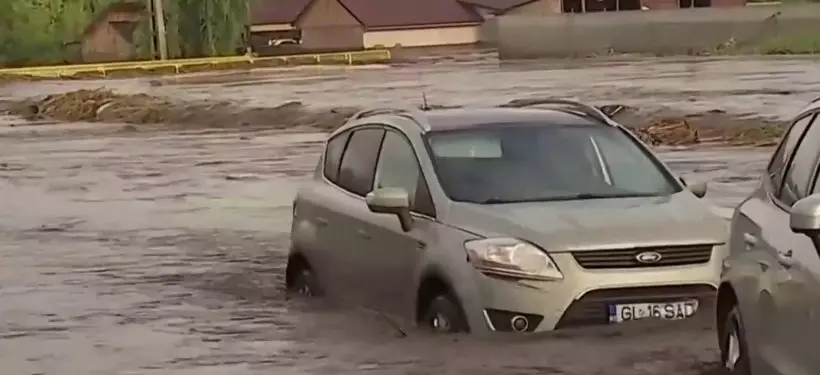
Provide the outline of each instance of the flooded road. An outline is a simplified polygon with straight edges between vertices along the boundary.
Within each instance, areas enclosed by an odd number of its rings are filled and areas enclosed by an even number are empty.
[[[147,374],[152,375],[181,374],[439,374],[694,375],[717,374],[715,340],[710,321],[693,320],[660,325],[653,323],[566,332],[539,340],[504,337],[489,339],[432,337],[412,330],[402,338],[384,317],[358,308],[325,306],[325,302],[287,301],[283,293],[283,267],[287,249],[292,199],[299,183],[314,168],[325,134],[272,131],[241,133],[230,130],[123,134],[92,137],[82,133],[31,133],[25,126],[0,131],[0,351],[5,374]],[[505,74],[525,76],[519,71],[503,72],[476,64],[470,74],[434,66],[423,67],[426,86],[438,104],[488,100],[495,94],[506,97],[548,94],[571,87],[569,75],[584,73],[594,79],[569,94],[602,99],[613,86],[622,93],[628,85],[646,90],[623,99],[668,104],[678,100],[692,106],[693,101],[663,97],[685,76],[674,78],[674,71],[703,69],[691,85],[692,90],[714,91],[722,106],[738,103],[740,111],[762,110],[768,115],[801,106],[820,85],[820,69],[793,62],[766,65],[765,83],[749,83],[739,78],[715,82],[716,63],[704,62],[697,68],[670,65],[666,79],[646,72],[650,68],[603,66],[586,70],[528,72],[530,78],[515,82]],[[280,72],[244,78],[257,83],[166,84],[156,87],[138,80],[103,83],[121,90],[147,91],[173,97],[225,98],[256,105],[274,105],[294,98],[313,105],[412,100],[420,87],[410,68],[398,68],[389,82],[382,67],[347,70],[327,70],[311,83],[305,70],[287,72],[292,81],[278,79]],[[678,172],[691,181],[710,181],[709,199],[723,215],[754,186],[770,150],[749,148],[714,149],[662,151],[662,156]],[[100,82],[44,82],[0,88],[0,95],[15,97],[99,85]],[[794,95],[760,94],[760,86],[770,90],[778,80]],[[724,98],[722,91],[755,86],[759,93]],[[742,63],[734,62],[734,71],[743,72]],[[470,84],[478,94],[466,96]]]
[[[443,61],[396,66],[306,67],[234,73],[217,73],[165,79],[141,78],[110,81],[81,81],[24,83],[0,87],[0,98],[17,98],[71,91],[76,89],[105,87],[124,93],[145,93],[177,99],[228,101],[256,107],[273,107],[289,101],[300,101],[315,107],[379,105],[419,105],[425,92],[432,105],[496,105],[521,97],[573,97],[596,102],[614,102],[639,107],[670,106],[685,112],[695,112],[719,109],[736,114],[787,118],[813,98],[820,96],[820,67],[815,60],[798,57],[784,57],[755,60],[703,58],[669,59],[633,59],[597,62],[571,60],[547,63],[499,63],[491,59],[461,62]]]
[[[365,311],[327,308],[286,301],[282,293],[283,266],[288,243],[290,203],[300,180],[314,168],[324,134],[257,133],[251,136],[228,133],[187,133],[100,138],[31,136],[11,132],[0,138],[0,249],[3,261],[0,265],[0,359],[9,374],[332,374],[359,373],[368,369],[380,374],[476,373],[481,374],[697,374],[715,360],[714,339],[707,322],[688,322],[663,328],[636,328],[623,334],[590,331],[569,335],[579,337],[520,342],[438,338],[415,333],[401,339],[384,318]],[[710,198],[720,205],[731,205],[753,182],[748,179],[764,166],[763,154],[755,150],[664,152],[674,168],[693,180],[712,179]],[[595,355],[594,364],[585,359]]]

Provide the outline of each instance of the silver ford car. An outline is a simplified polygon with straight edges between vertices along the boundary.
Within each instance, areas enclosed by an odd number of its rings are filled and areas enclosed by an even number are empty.
[[[705,185],[686,186],[636,137],[597,108],[573,101],[553,100],[540,102],[540,107],[428,110],[375,109],[357,114],[331,135],[313,177],[299,191],[293,205],[292,246],[286,273],[289,291],[313,296],[323,294],[359,306],[365,306],[438,332],[534,332],[598,324],[611,324],[644,318],[683,319],[709,309],[713,304],[724,253],[726,225],[700,198],[705,194]]]

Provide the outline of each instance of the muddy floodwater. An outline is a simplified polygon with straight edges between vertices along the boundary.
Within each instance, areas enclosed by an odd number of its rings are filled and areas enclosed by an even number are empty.
[[[319,302],[287,301],[281,291],[292,200],[298,185],[315,165],[325,134],[316,132],[212,130],[120,133],[89,135],[82,130],[106,124],[71,124],[28,126],[7,117],[0,129],[0,360],[4,375],[61,374],[217,374],[534,374],[601,375],[666,374],[719,374],[712,322],[705,319],[664,324],[655,322],[569,331],[544,337],[500,336],[496,338],[432,337],[409,328],[404,338],[384,316],[362,309]],[[312,69],[170,79],[155,83],[144,80],[18,83],[0,88],[0,97],[15,98],[99,86],[178,98],[230,100],[251,105],[275,105],[288,100],[299,100],[314,106],[414,101],[422,88],[437,104],[496,103],[518,97],[550,95],[699,109],[720,109],[746,115],[787,116],[820,93],[820,69],[809,60],[768,60],[761,62],[734,60],[653,64],[644,61],[573,66],[498,66],[492,62],[444,63],[398,67]],[[658,149],[664,160],[687,179],[711,182],[706,199],[724,216],[755,185],[770,149],[702,147],[694,149]]]

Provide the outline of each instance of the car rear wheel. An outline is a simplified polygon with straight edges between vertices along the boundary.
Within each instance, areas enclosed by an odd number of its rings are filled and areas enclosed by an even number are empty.
[[[435,333],[463,333],[469,331],[467,322],[462,309],[452,296],[448,294],[443,294],[435,297],[430,303],[422,320],[423,327]]]
[[[721,357],[723,366],[728,374],[737,375],[751,375],[751,368],[749,360],[748,350],[745,338],[745,330],[739,312],[738,307],[734,306],[727,315],[721,331],[720,344]]]

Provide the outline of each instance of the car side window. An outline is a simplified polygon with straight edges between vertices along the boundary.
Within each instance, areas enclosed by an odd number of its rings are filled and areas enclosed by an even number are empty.
[[[341,160],[338,178],[338,185],[354,194],[361,196],[365,196],[371,189],[373,182],[376,164],[385,131],[380,128],[366,128],[355,130],[351,135]]]
[[[812,181],[814,172],[817,166],[818,157],[820,157],[820,124],[816,119],[816,115],[809,115],[807,119],[808,128],[803,137],[799,142],[783,178],[783,184],[779,196],[779,200],[785,205],[790,206],[807,195]]]
[[[341,159],[351,133],[348,131],[337,135],[328,141],[325,150],[323,170],[324,176],[330,181],[335,183],[337,181]]]
[[[767,168],[767,174],[771,181],[775,192],[779,193],[783,180],[788,161],[811,120],[811,116],[804,116],[793,122],[771,159]]]
[[[412,210],[421,213],[431,216],[435,214],[431,197],[417,158],[413,148],[405,136],[395,131],[387,131],[385,135],[377,165],[374,183],[374,189],[393,187],[405,189],[408,193]]]

